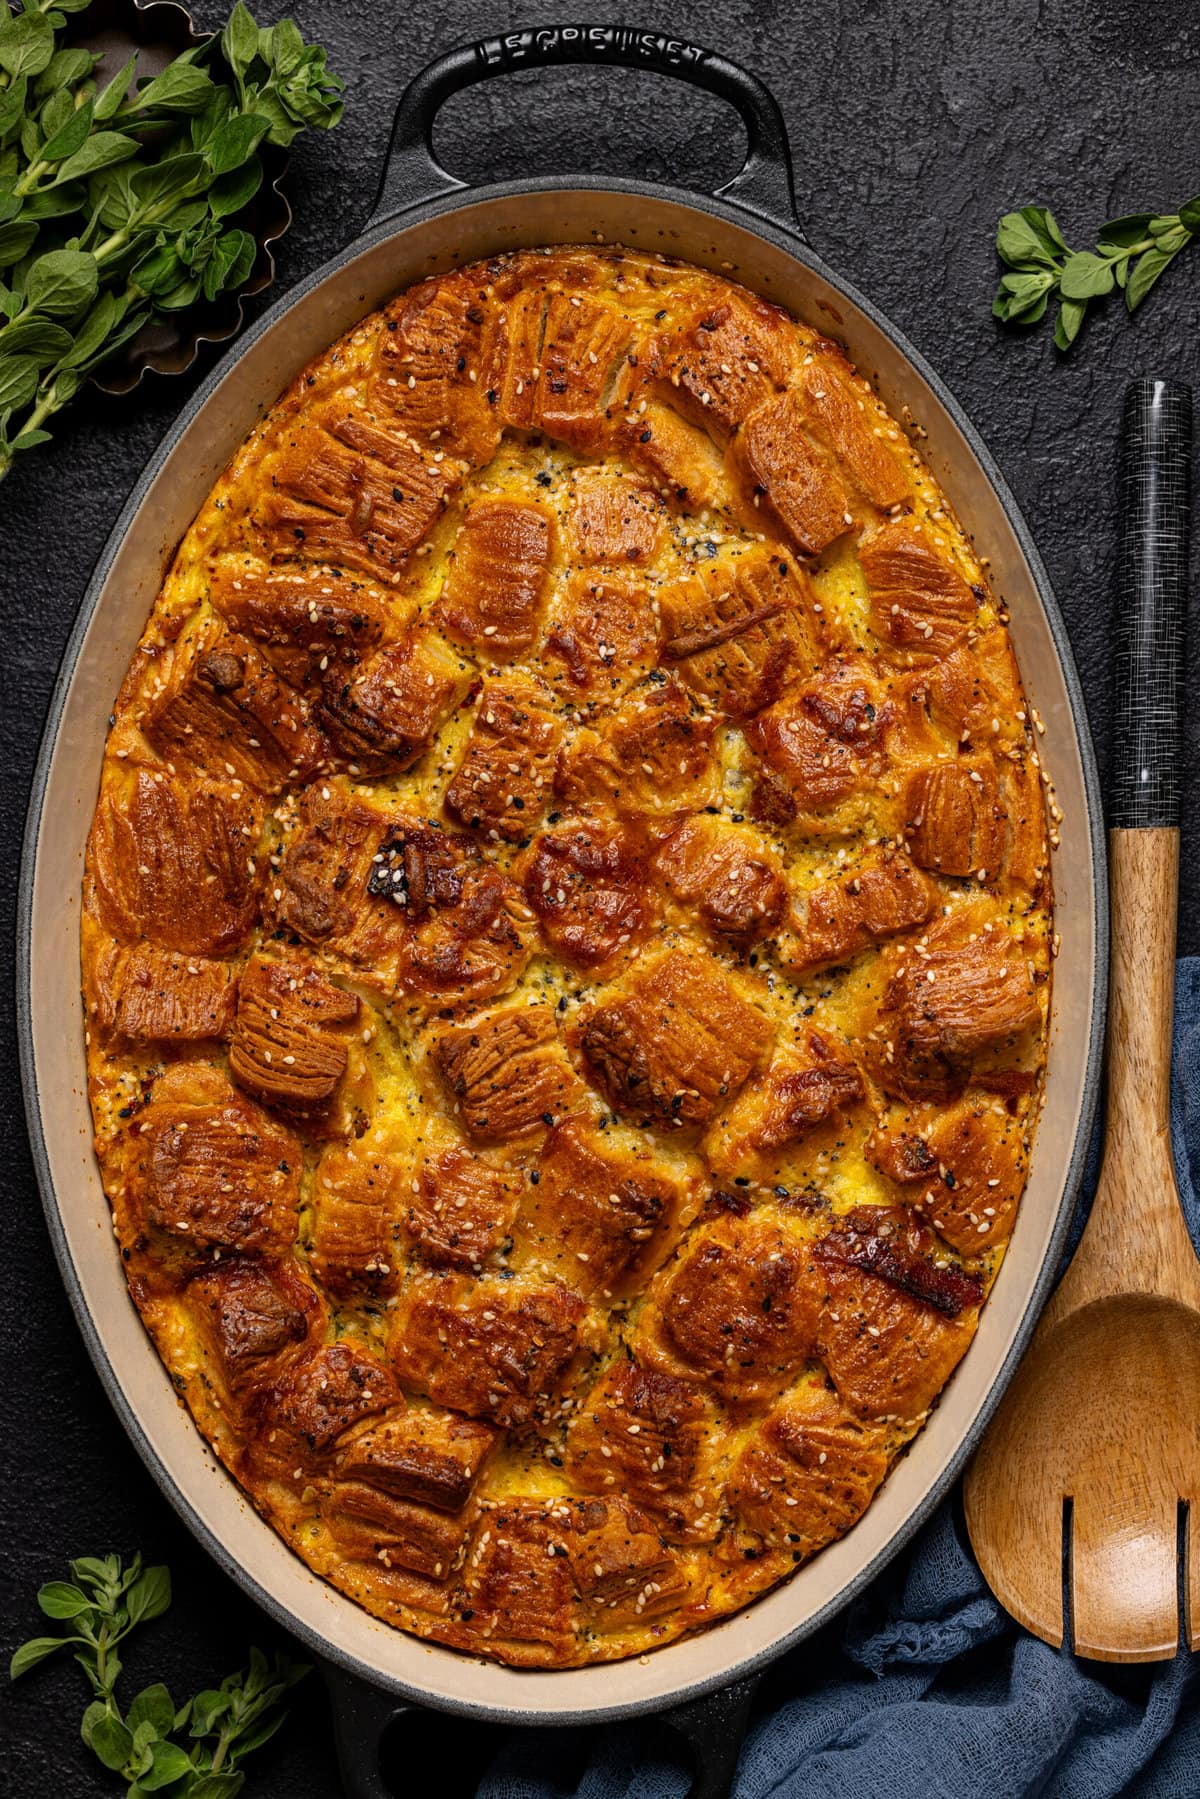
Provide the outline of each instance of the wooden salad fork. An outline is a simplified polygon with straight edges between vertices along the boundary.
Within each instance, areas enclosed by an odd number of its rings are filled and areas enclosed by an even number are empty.
[[[1191,424],[1191,390],[1177,383],[1143,380],[1131,385],[1125,402],[1115,744],[1110,783],[1111,986],[1107,1036],[1107,1119],[1102,1172],[1082,1241],[1041,1322],[965,1480],[965,1508],[972,1545],[990,1587],[1017,1621],[1044,1640],[1101,1661],[1151,1661],[1200,1645],[1200,1270],[1180,1207],[1170,1143],[1170,1077],[1179,846],[1179,705],[1186,592]]]

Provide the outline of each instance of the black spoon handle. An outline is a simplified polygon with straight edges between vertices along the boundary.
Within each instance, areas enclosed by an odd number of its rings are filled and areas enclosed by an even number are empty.
[[[1180,815],[1179,764],[1181,688],[1187,593],[1192,435],[1192,392],[1184,383],[1146,378],[1131,383],[1125,398],[1120,485],[1121,511],[1113,755],[1109,822],[1113,829],[1178,828]]]

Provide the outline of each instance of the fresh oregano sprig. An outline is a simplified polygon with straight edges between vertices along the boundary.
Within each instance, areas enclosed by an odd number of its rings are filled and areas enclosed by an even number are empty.
[[[83,380],[156,316],[176,313],[244,284],[256,254],[255,239],[235,222],[262,182],[261,145],[287,146],[304,128],[329,129],[341,119],[343,82],[326,65],[324,49],[306,44],[292,19],[261,29],[240,0],[222,32],[183,53],[152,79],[135,82],[136,57],[102,87],[94,79],[98,57],[60,41],[69,14],[84,10],[89,0],[22,0],[20,14],[0,0],[0,480],[18,454],[48,440],[47,423],[76,393]]]
[[[281,1704],[286,1692],[310,1670],[278,1654],[272,1665],[259,1649],[251,1649],[248,1669],[227,1676],[217,1688],[203,1690],[177,1709],[166,1685],[158,1681],[138,1692],[123,1715],[115,1695],[122,1664],[116,1649],[135,1627],[162,1615],[171,1603],[170,1577],[166,1567],[144,1568],[139,1554],[126,1567],[115,1554],[101,1558],[85,1557],[70,1563],[72,1581],[53,1581],[39,1589],[38,1604],[46,1615],[69,1625],[64,1634],[33,1638],[17,1649],[10,1662],[10,1677],[15,1680],[58,1651],[70,1648],[88,1678],[94,1697],[84,1713],[80,1730],[84,1741],[105,1767],[121,1775],[127,1783],[127,1799],[165,1793],[167,1799],[233,1799],[246,1782],[241,1762],[274,1735],[286,1716]],[[178,1740],[186,1730],[189,1746]]]
[[[1050,209],[1031,205],[1005,215],[998,224],[995,249],[1010,272],[1002,277],[992,310],[995,316],[1008,323],[1032,326],[1043,318],[1052,300],[1058,299],[1053,342],[1065,352],[1076,339],[1091,304],[1121,288],[1129,311],[1135,311],[1173,260],[1200,234],[1200,200],[1197,196],[1173,214],[1132,213],[1101,226],[1095,251],[1074,251],[1068,246]]]

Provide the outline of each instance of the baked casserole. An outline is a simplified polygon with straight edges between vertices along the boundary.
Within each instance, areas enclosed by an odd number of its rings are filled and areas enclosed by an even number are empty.
[[[224,472],[176,554],[115,704],[87,857],[82,953],[96,1145],[132,1296],[197,1426],[253,1502],[312,1569],[396,1627],[516,1666],[558,1668],[638,1654],[742,1608],[855,1524],[968,1347],[1015,1218],[1041,1099],[1053,926],[1041,768],[1000,601],[915,447],[835,343],[717,274],[600,246],[509,254],[424,281],[364,321],[298,377]]]

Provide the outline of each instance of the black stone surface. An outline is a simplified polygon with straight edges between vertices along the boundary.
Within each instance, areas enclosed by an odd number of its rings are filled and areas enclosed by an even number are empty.
[[[1125,382],[1136,373],[1198,378],[1200,252],[1174,268],[1134,324],[1110,305],[1070,360],[1057,359],[1046,334],[1014,338],[991,321],[992,229],[1001,211],[1033,199],[1053,204],[1068,238],[1086,245],[1096,223],[1137,206],[1174,208],[1200,188],[1200,10],[1182,0],[959,0],[953,7],[920,0],[835,0],[823,7],[764,0],[671,7],[649,0],[620,18],[694,38],[742,60],[771,84],[788,116],[802,213],[815,248],[869,294],[932,360],[988,441],[1030,521],[1066,613],[1103,763],[1107,735],[1115,437]],[[59,426],[54,446],[26,458],[0,489],[0,584],[4,703],[0,711],[6,1032],[0,1114],[5,1152],[0,1269],[0,1504],[4,1651],[40,1627],[33,1591],[79,1553],[140,1549],[174,1569],[176,1607],[131,1645],[128,1680],[164,1676],[182,1698],[278,1635],[193,1544],[127,1444],[84,1353],[54,1268],[28,1157],[11,1028],[11,915],[19,841],[30,772],[59,653],[93,564],[127,491],[189,392],[196,376],[157,382],[124,403],[85,397]],[[722,104],[652,77],[567,70],[504,79],[451,104],[438,135],[443,160],[464,176],[599,169],[713,185],[738,166],[739,130]],[[402,8],[356,0],[299,0],[294,9],[307,35],[322,39],[350,83],[345,123],[330,138],[298,144],[288,182],[297,222],[279,250],[277,293],[346,241],[370,208],[397,92],[425,59],[463,37],[562,18],[569,9],[456,0]],[[117,1792],[77,1740],[83,1677],[67,1663],[40,1671],[0,1697],[0,1783],[23,1799]],[[324,1696],[315,1678],[297,1700],[289,1727],[255,1762],[249,1789],[264,1799],[324,1799],[339,1792]],[[403,1752],[406,1793],[470,1791],[487,1746],[460,1725],[435,1725]],[[1185,767],[1183,951],[1200,951],[1200,731],[1190,715]],[[224,5],[207,0],[193,8],[201,25],[216,24]]]

